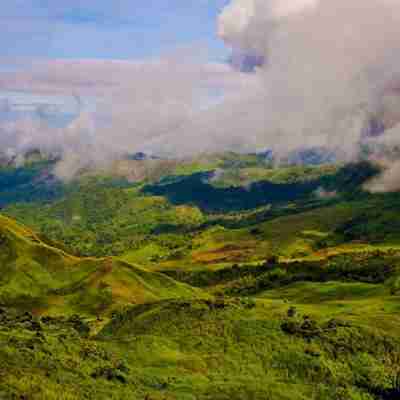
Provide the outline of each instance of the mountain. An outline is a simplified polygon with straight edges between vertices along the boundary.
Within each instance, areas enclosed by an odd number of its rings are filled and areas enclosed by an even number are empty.
[[[400,294],[400,193],[372,194],[364,190],[365,183],[380,172],[372,163],[307,165],[289,165],[273,168],[262,155],[238,155],[228,153],[181,161],[147,159],[119,160],[108,170],[84,172],[68,183],[52,178],[53,161],[39,160],[18,167],[10,166],[0,168],[0,192],[3,206],[0,218],[0,366],[0,399],[68,399],[201,400],[230,399],[283,400],[383,400],[400,398],[399,298]]]

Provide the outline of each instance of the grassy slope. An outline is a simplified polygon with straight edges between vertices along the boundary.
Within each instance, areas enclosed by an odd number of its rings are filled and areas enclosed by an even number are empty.
[[[7,370],[1,370],[0,394],[6,399],[21,395],[33,399],[79,399],[84,398],[109,399],[186,399],[213,400],[217,399],[302,400],[394,399],[399,393],[398,383],[400,346],[395,329],[389,330],[349,318],[329,307],[298,307],[295,317],[286,317],[289,304],[276,300],[221,299],[214,301],[165,301],[137,306],[115,315],[111,322],[95,337],[80,336],[69,320],[41,321],[39,334],[28,327],[34,325],[20,317],[0,325],[0,359],[7,360]]]
[[[244,172],[248,168],[261,168],[272,186],[274,193],[265,192],[256,186],[250,192],[239,188],[240,195],[235,204],[246,207],[250,204],[261,202],[262,207],[227,212],[209,213],[190,203],[191,199],[196,203],[203,204],[202,199],[211,190],[214,202],[230,205],[236,196],[235,188],[215,188],[216,182],[205,183],[195,174],[189,174],[200,170],[201,163],[174,165],[175,170],[184,167],[186,176],[165,177],[161,182],[149,186],[168,194],[172,189],[182,201],[175,205],[165,197],[145,194],[141,185],[133,185],[123,180],[95,177],[84,177],[64,189],[64,197],[45,204],[35,202],[10,204],[3,212],[34,228],[59,247],[63,246],[74,254],[89,256],[122,255],[125,261],[163,268],[212,265],[261,260],[275,253],[283,257],[303,257],[314,253],[316,243],[320,246],[324,235],[327,247],[365,238],[365,242],[379,244],[398,244],[400,228],[393,217],[399,212],[398,199],[375,196],[357,195],[350,199],[343,197],[362,184],[371,173],[370,167],[362,166],[345,167],[341,169],[332,166],[314,167],[294,167],[272,170],[252,156],[236,158],[226,156],[213,164],[208,161],[203,164],[203,172],[216,163],[229,171],[237,169]],[[296,199],[301,184],[312,190],[322,184],[332,191],[340,187],[345,192],[332,199],[318,199],[311,191],[306,198]],[[275,203],[275,198],[280,189],[283,184],[286,192],[295,200]],[[190,185],[192,181],[201,187],[193,191]],[[230,183],[222,178],[222,185]]]
[[[131,206],[139,228],[150,219],[147,242],[124,253],[125,260],[139,262],[154,270],[163,270],[164,274],[153,273],[115,258],[83,259],[71,256],[46,244],[29,230],[6,218],[0,218],[0,264],[6,272],[0,283],[6,302],[52,315],[79,313],[86,319],[81,323],[93,326],[91,337],[74,318],[59,318],[50,322],[44,318],[20,316],[7,309],[0,313],[0,365],[7,363],[8,369],[0,369],[0,398],[67,399],[93,398],[100,399],[247,399],[382,400],[399,398],[400,321],[399,317],[400,257],[398,250],[400,235],[395,216],[399,213],[397,195],[377,196],[346,192],[333,201],[321,202],[310,208],[298,203],[278,205],[255,212],[222,213],[218,215],[201,214],[201,219],[185,224],[187,216],[200,215],[194,207],[184,208],[180,227],[177,221],[178,208],[189,204],[172,205],[163,198],[144,196],[134,189],[104,187],[100,190],[96,182],[93,198],[87,187],[57,204],[59,212],[67,211],[59,222],[74,221],[76,211],[84,222],[80,230],[74,228],[72,234],[85,233],[90,222],[94,234],[103,226],[118,227],[126,218]],[[351,174],[339,172],[333,180],[350,187],[364,173],[352,169]],[[113,318],[103,327],[91,317],[105,312]],[[242,159],[242,168],[261,168],[253,165],[254,159]],[[226,168],[238,160],[227,157],[223,161]],[[22,217],[22,207],[13,209]],[[35,324],[40,323],[39,333],[35,333]],[[104,225],[97,225],[105,214]],[[329,171],[328,184],[334,178]],[[165,228],[172,220],[174,228]]]
[[[281,216],[254,223],[247,227],[234,229],[219,225],[204,229],[192,238],[192,246],[180,259],[159,259],[155,267],[160,270],[188,268],[201,269],[206,267],[214,269],[237,263],[260,262],[274,255],[278,256],[283,260],[318,259],[341,253],[355,253],[378,250],[387,251],[400,248],[400,228],[396,216],[400,211],[398,200],[371,196],[361,200],[338,201],[334,204],[318,207],[309,211],[301,211],[292,215]]]
[[[81,183],[78,187],[74,188],[64,198],[48,204],[27,203],[10,206],[4,211],[9,215],[33,227],[56,242],[61,242],[71,251],[76,254],[101,256],[120,254],[130,249],[140,248],[148,242],[148,237],[154,230],[164,231],[181,232],[198,226],[203,220],[202,213],[196,208],[189,205],[173,206],[167,202],[164,198],[155,196],[143,196],[136,187],[114,186],[112,182],[103,183],[96,180],[90,180]],[[173,237],[170,240],[173,246]]]
[[[22,308],[41,313],[59,313],[69,314],[77,312],[87,315],[101,314],[121,305],[134,304],[158,300],[163,298],[186,297],[196,297],[200,292],[185,285],[176,282],[162,274],[150,272],[146,270],[116,259],[108,258],[99,259],[74,257],[44,243],[32,232],[6,217],[0,216],[0,262],[1,268],[0,293],[0,303],[4,305],[17,305]]]
[[[1,217],[2,265],[7,271],[2,287],[8,294],[34,292],[47,306],[41,308],[42,318],[23,315],[8,308],[0,311],[0,363],[7,363],[7,369],[0,369],[0,395],[5,399],[23,396],[34,399],[80,399],[86,397],[100,399],[207,399],[311,399],[320,400],[355,399],[372,400],[397,398],[399,373],[400,343],[397,338],[400,331],[398,284],[400,273],[400,258],[397,252],[365,252],[357,256],[342,254],[320,260],[227,268],[226,272],[202,270],[206,275],[201,286],[212,293],[220,293],[216,298],[201,299],[201,291],[160,274],[152,273],[112,259],[79,259],[46,245],[32,232],[7,218]],[[99,331],[98,323],[91,318],[104,308],[104,299],[98,292],[109,289],[120,311],[114,311],[111,320]],[[53,288],[58,299],[49,309],[49,296],[45,286]],[[73,313],[80,313],[86,319],[66,318]],[[93,336],[87,337],[86,323],[93,327]],[[130,302],[141,303],[123,309],[119,307]],[[50,320],[42,315],[62,316]],[[15,298],[12,305],[22,305]]]

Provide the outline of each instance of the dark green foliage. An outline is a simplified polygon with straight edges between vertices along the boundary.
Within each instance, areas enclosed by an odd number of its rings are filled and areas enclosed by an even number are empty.
[[[400,230],[400,224],[398,216],[400,211],[400,197],[399,193],[390,193],[382,195],[374,195],[362,210],[360,214],[341,225],[335,230],[335,234],[342,236],[344,241],[361,240],[371,243],[388,242],[395,241],[398,237]]]
[[[367,161],[343,166],[336,174],[318,177],[311,180],[302,180],[302,174],[293,178],[288,176],[286,182],[276,183],[264,180],[253,183],[248,188],[238,187],[231,187],[221,188],[213,186],[208,180],[212,177],[212,173],[198,173],[188,176],[174,177],[174,179],[164,180],[157,184],[144,186],[143,192],[149,194],[166,196],[173,204],[194,204],[203,210],[209,212],[243,210],[259,207],[266,204],[287,202],[306,198],[311,196],[315,190],[322,187],[328,190],[337,191],[352,197],[363,194],[362,185],[379,173],[379,169]]]
[[[195,270],[191,271],[179,270],[167,270],[162,272],[178,280],[199,287],[211,287],[225,284],[223,291],[231,295],[253,295],[267,289],[286,286],[298,282],[325,282],[332,281],[377,283],[382,283],[399,274],[399,268],[400,258],[396,255],[392,256],[378,252],[362,254],[357,257],[353,255],[337,255],[321,261],[296,261],[289,263],[279,263],[275,257],[261,265],[255,266],[251,265],[233,266],[216,270]]]
[[[340,168],[336,174],[326,177],[322,177],[321,181],[323,187],[328,190],[336,190],[347,195],[349,197],[353,197],[362,194],[363,185],[369,180],[380,173],[380,169],[378,166],[366,161],[363,161],[355,163],[350,163]]]
[[[127,378],[123,372],[117,367],[113,368],[107,367],[103,367],[95,370],[91,375],[92,378],[98,379],[100,378],[105,379],[109,381],[117,381],[117,382],[125,384],[127,382]]]
[[[320,182],[312,182],[288,184],[276,184],[268,182],[258,182],[253,184],[247,189],[239,187],[221,188],[217,188],[205,181],[210,178],[210,174],[200,173],[189,176],[177,177],[175,181],[171,183],[167,183],[161,182],[160,184],[144,186],[143,192],[147,194],[167,197],[170,202],[174,204],[193,204],[205,211],[227,211],[251,209],[267,204],[273,203],[290,201],[308,196],[320,186]]]
[[[91,178],[80,183],[72,184],[63,198],[49,204],[20,204],[8,207],[5,211],[7,214],[36,228],[47,242],[58,247],[63,247],[70,252],[82,256],[93,256],[120,255],[128,250],[142,247],[149,242],[149,235],[183,233],[198,225],[202,218],[194,212],[193,222],[189,213],[187,218],[177,215],[178,211],[164,200],[155,198],[147,198],[138,194],[135,188],[123,181]],[[170,234],[170,241],[180,241],[172,239]]]
[[[62,196],[63,192],[63,185],[51,174],[51,170],[53,163],[49,161],[41,161],[30,164],[26,166],[17,168],[7,167],[0,167],[0,208],[18,202],[43,202],[53,200]]]
[[[67,321],[67,323],[71,325],[81,336],[88,336],[90,332],[90,329],[88,325],[83,321],[79,315],[73,314]]]

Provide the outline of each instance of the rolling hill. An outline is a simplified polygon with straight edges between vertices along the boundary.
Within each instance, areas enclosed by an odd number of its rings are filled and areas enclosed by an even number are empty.
[[[176,282],[162,274],[151,272],[120,260],[111,258],[81,258],[72,256],[43,242],[35,233],[6,217],[0,215],[0,262],[1,268],[0,291],[0,305],[5,306],[14,306],[40,314],[68,314],[78,313],[90,316],[108,313],[115,307],[159,300],[165,298],[197,297],[200,291]]]
[[[41,399],[226,400],[386,400],[400,397],[400,318],[400,264],[399,193],[374,195],[363,191],[363,184],[378,171],[367,162],[353,165],[289,166],[273,169],[257,156],[224,154],[184,163],[168,163],[168,168],[159,160],[124,160],[120,170],[86,173],[70,183],[56,182],[60,190],[53,196],[29,196],[30,186],[36,182],[28,172],[35,170],[49,189],[56,183],[45,179],[48,165],[34,163],[18,172],[10,167],[1,173],[9,178],[0,190],[9,193],[0,222],[0,399]],[[137,167],[151,161],[151,171],[127,180],[131,161]],[[13,198],[13,193],[21,193],[21,183],[29,193]]]

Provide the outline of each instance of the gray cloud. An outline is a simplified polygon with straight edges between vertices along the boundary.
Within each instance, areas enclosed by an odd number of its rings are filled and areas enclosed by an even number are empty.
[[[167,155],[182,156],[195,153],[211,146],[211,136],[200,137],[182,130],[195,116],[209,113],[208,109],[221,100],[221,96],[234,96],[246,89],[253,79],[222,64],[199,64],[196,59],[185,51],[164,59],[142,62],[86,60],[70,61],[33,62],[26,68],[0,79],[0,88],[10,91],[16,89],[56,96],[69,94],[86,100],[77,117],[65,128],[51,128],[43,116],[43,110],[39,108],[34,118],[27,116],[0,126],[0,142],[3,148],[13,148],[17,152],[23,152],[32,147],[38,147],[46,151],[58,151],[64,156],[57,168],[58,174],[64,178],[71,176],[79,169],[92,165],[102,165],[128,152],[144,151]]]
[[[46,146],[58,145],[63,150],[65,171],[59,175],[67,176],[72,167],[92,163],[100,163],[126,151],[144,151],[173,156],[184,156],[204,152],[227,150],[242,151],[273,150],[279,159],[298,149],[315,147],[324,148],[343,160],[353,160],[359,156],[360,142],[364,141],[372,117],[382,119],[383,127],[378,140],[393,136],[397,139],[397,130],[390,132],[400,119],[397,110],[399,96],[396,82],[400,82],[398,67],[400,27],[400,2],[392,0],[232,0],[218,19],[218,33],[235,54],[251,54],[263,59],[252,74],[245,74],[221,64],[201,64],[185,53],[148,62],[74,61],[33,62],[27,69],[0,78],[0,88],[7,89],[17,88],[44,93],[66,93],[95,98],[93,110],[84,109],[67,129],[45,134],[52,138]],[[369,141],[370,145],[379,147],[377,141]],[[46,142],[41,132],[39,141]]]
[[[395,79],[396,54],[399,49],[400,4],[394,1],[374,0],[340,0],[333,2],[326,0],[273,1],[235,0],[227,7],[220,17],[219,32],[228,44],[243,50],[249,49],[265,57],[267,63],[258,73],[263,86],[260,95],[254,101],[260,103],[259,107],[250,109],[250,113],[257,120],[263,118],[264,144],[275,148],[281,152],[305,145],[323,146],[334,150],[344,158],[353,158],[356,154],[363,129],[371,114],[376,111],[381,102],[385,87],[390,80]]]
[[[247,109],[244,103],[242,108],[250,126],[251,120],[263,122],[251,133],[257,136],[257,143],[273,149],[283,157],[290,151],[304,147],[322,147],[334,152],[339,159],[350,160],[357,158],[367,132],[372,133],[371,121],[376,120],[376,134],[382,135],[379,141],[386,141],[385,137],[399,138],[398,130],[386,131],[400,122],[399,92],[396,88],[400,80],[399,71],[400,3],[395,0],[338,0],[334,2],[327,0],[233,0],[225,9],[219,19],[219,34],[234,51],[250,51],[264,57],[266,63],[257,71],[262,87]],[[396,168],[388,167],[380,182],[380,190],[384,190],[390,182],[391,191],[394,186]],[[377,147],[377,141],[370,140],[368,145]],[[374,158],[378,156],[379,145],[374,151]]]

